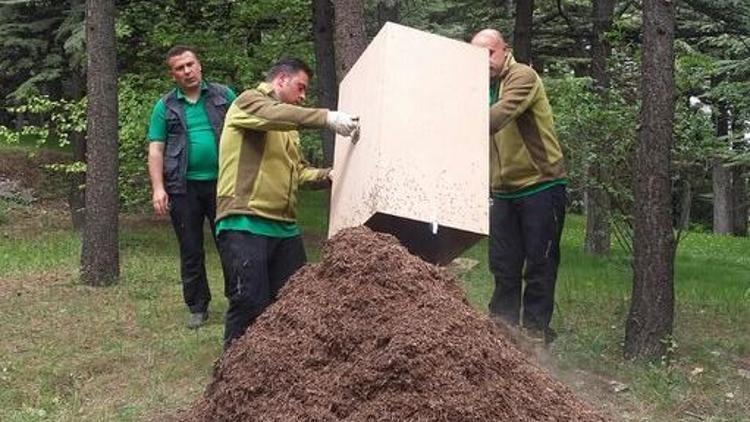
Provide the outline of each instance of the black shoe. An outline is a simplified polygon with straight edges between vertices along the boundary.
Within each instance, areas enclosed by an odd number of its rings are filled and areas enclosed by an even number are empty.
[[[192,329],[196,329],[205,324],[205,322],[208,318],[208,312],[201,312],[191,313],[188,319],[187,324],[187,328]]]

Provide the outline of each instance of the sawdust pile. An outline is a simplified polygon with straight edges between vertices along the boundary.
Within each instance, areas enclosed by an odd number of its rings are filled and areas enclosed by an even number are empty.
[[[447,272],[411,255],[393,237],[361,227],[340,232],[325,246],[322,263],[306,266],[292,277],[277,301],[256,322],[241,339],[235,342],[217,365],[213,380],[203,395],[182,417],[197,421],[505,421],[601,421],[605,418],[573,395],[572,391],[526,359],[486,317],[469,306],[456,279]]]

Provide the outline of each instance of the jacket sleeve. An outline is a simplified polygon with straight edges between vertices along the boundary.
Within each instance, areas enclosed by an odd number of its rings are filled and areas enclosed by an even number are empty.
[[[306,188],[311,189],[324,189],[330,187],[330,181],[328,177],[331,170],[330,168],[315,168],[310,166],[308,162],[303,159],[298,164],[299,183]]]
[[[326,124],[327,109],[308,108],[280,102],[256,90],[251,90],[243,93],[234,101],[227,115],[227,125],[248,129],[264,131],[289,131],[304,128],[323,128]]]
[[[509,123],[513,121],[529,107],[539,88],[539,81],[535,72],[531,69],[527,67],[521,67],[521,69],[508,75],[508,80],[504,81],[500,100],[490,108],[490,133],[493,135],[502,129]]]

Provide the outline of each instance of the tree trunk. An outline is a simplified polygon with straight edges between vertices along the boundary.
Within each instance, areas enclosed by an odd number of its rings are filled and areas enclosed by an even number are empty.
[[[333,35],[334,27],[334,10],[330,0],[314,0],[312,4],[313,10],[313,31],[316,61],[318,97],[321,106],[333,110],[337,109],[338,93],[338,88],[336,76],[334,41]],[[335,133],[326,129],[321,131],[322,146],[324,165],[328,167],[333,165]]]
[[[86,0],[87,89],[88,94],[87,117],[87,140],[88,144],[85,200],[86,208],[86,224],[83,235],[81,261],[81,277],[88,285],[105,285],[115,282],[119,274],[118,221],[119,202],[118,193],[118,121],[117,82],[115,32],[115,0]]]
[[[516,3],[516,13],[513,46],[513,55],[518,62],[532,65],[532,56],[531,47],[533,19],[534,0],[518,0]]]
[[[85,172],[82,173],[73,173],[69,175],[68,199],[68,203],[71,214],[71,218],[74,229],[81,233],[85,227],[85,191],[84,189],[86,178]],[[86,162],[86,133],[74,133],[69,136],[73,150],[73,158],[75,162]]]
[[[746,168],[742,165],[737,165],[732,170],[732,186],[733,220],[733,235],[744,237],[748,235],[748,216],[747,179],[744,175]]]
[[[641,94],[643,99],[640,118],[641,127],[634,166],[634,274],[631,306],[626,325],[624,354],[628,358],[658,358],[666,355],[673,328],[674,308],[674,290],[673,285],[675,244],[672,226],[671,183],[671,148],[673,140],[673,126],[675,102],[674,57],[675,3],[661,0],[643,0],[643,41]]]
[[[71,173],[68,177],[68,205],[70,210],[73,227],[79,232],[83,231],[85,224],[85,197],[84,193],[85,177],[85,172],[80,173]],[[83,70],[71,69],[71,73],[69,78],[64,85],[64,89],[67,97],[73,100],[79,100],[85,96],[86,88],[85,74],[83,76]],[[86,162],[86,137],[85,133],[74,132],[69,135],[69,139],[73,150],[73,160],[76,162]]]
[[[359,57],[366,47],[368,42],[366,36],[364,18],[364,3],[360,0],[333,0],[334,8],[334,41],[337,81],[341,82],[349,70],[356,62]]]
[[[378,0],[377,7],[378,32],[386,22],[392,22],[396,23],[400,22],[400,9],[399,0]]]
[[[584,195],[586,226],[585,252],[596,255],[606,255],[610,253],[611,235],[611,201],[605,187],[610,184],[608,173],[602,169],[600,164],[597,160],[587,170],[588,176],[592,182],[588,183]],[[596,89],[602,100],[605,107],[608,101],[607,93],[610,85],[610,76],[607,69],[607,62],[611,52],[611,46],[605,34],[611,29],[614,10],[614,0],[595,0],[593,10],[592,64],[591,71],[595,84]],[[598,156],[604,157],[611,153],[610,143],[609,139],[595,139],[594,149]]]
[[[712,170],[713,200],[713,233],[727,235],[732,234],[733,230],[732,181],[732,173],[730,169],[725,166],[722,158],[715,158]]]
[[[587,172],[589,177],[595,182],[585,188],[584,195],[584,201],[586,220],[586,230],[584,248],[586,253],[594,255],[608,255],[611,250],[611,203],[610,198],[604,187],[595,181],[603,182],[605,174],[602,172],[600,164],[592,163]]]
[[[692,197],[692,187],[690,181],[685,181],[681,194],[680,207],[680,211],[678,223],[678,229],[687,231],[689,228],[691,211]]]
[[[732,181],[733,227],[733,236],[748,237],[748,180],[746,174],[748,169],[747,165],[741,164],[737,164],[732,170]],[[735,114],[736,120],[733,121],[732,128],[735,135],[732,147],[735,155],[743,154],[747,153],[748,148],[747,143],[743,136],[737,134],[741,133],[743,125],[741,119],[737,119]]]
[[[723,158],[717,156],[714,160],[712,172],[713,194],[713,232],[717,234],[732,235],[734,226],[732,196],[732,173],[730,169],[725,166]],[[729,121],[727,108],[725,104],[721,104],[718,108],[717,127],[717,136],[726,138],[729,133]]]

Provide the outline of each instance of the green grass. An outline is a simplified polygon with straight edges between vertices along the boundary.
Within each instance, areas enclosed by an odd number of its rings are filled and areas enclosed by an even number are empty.
[[[0,325],[4,334],[0,347],[0,421],[75,420],[155,420],[191,403],[209,382],[213,363],[221,351],[222,315],[226,308],[218,256],[213,246],[208,248],[208,270],[213,296],[210,325],[195,332],[183,328],[187,316],[178,279],[177,245],[167,220],[127,222],[121,232],[121,281],[115,286],[94,289],[77,283],[80,242],[77,234],[52,223],[27,230],[14,229],[19,219],[13,214],[0,228]],[[631,272],[625,257],[595,258],[582,253],[583,218],[569,215],[562,245],[563,260],[560,270],[553,324],[561,336],[551,349],[550,369],[586,398],[627,419],[656,421],[685,420],[742,421],[750,414],[750,381],[742,375],[750,366],[750,244],[748,240],[692,233],[681,244],[676,263],[676,290],[675,355],[671,365],[623,361],[621,354],[625,320],[629,304]],[[316,261],[327,217],[320,212],[326,199],[324,193],[305,193],[299,210],[311,260]],[[484,313],[492,287],[486,264],[487,246],[483,240],[465,254],[480,263],[462,278],[471,303]],[[621,393],[611,392],[611,380],[629,386]]]
[[[615,251],[610,258],[591,257],[583,252],[584,218],[569,214],[562,242],[562,259],[556,292],[556,306],[553,325],[561,335],[551,349],[553,370],[562,378],[596,401],[611,401],[617,415],[628,411],[633,419],[657,421],[702,418],[719,421],[747,421],[750,417],[750,380],[741,375],[750,367],[750,251],[750,240],[691,232],[681,243],[677,254],[675,270],[676,305],[674,338],[675,358],[671,365],[627,362],[622,359],[622,345],[632,283],[630,264],[621,252]],[[467,253],[481,262],[464,279],[470,301],[483,312],[492,290],[486,264],[486,242],[482,242]],[[611,381],[627,384],[628,389],[620,393],[609,393]]]

